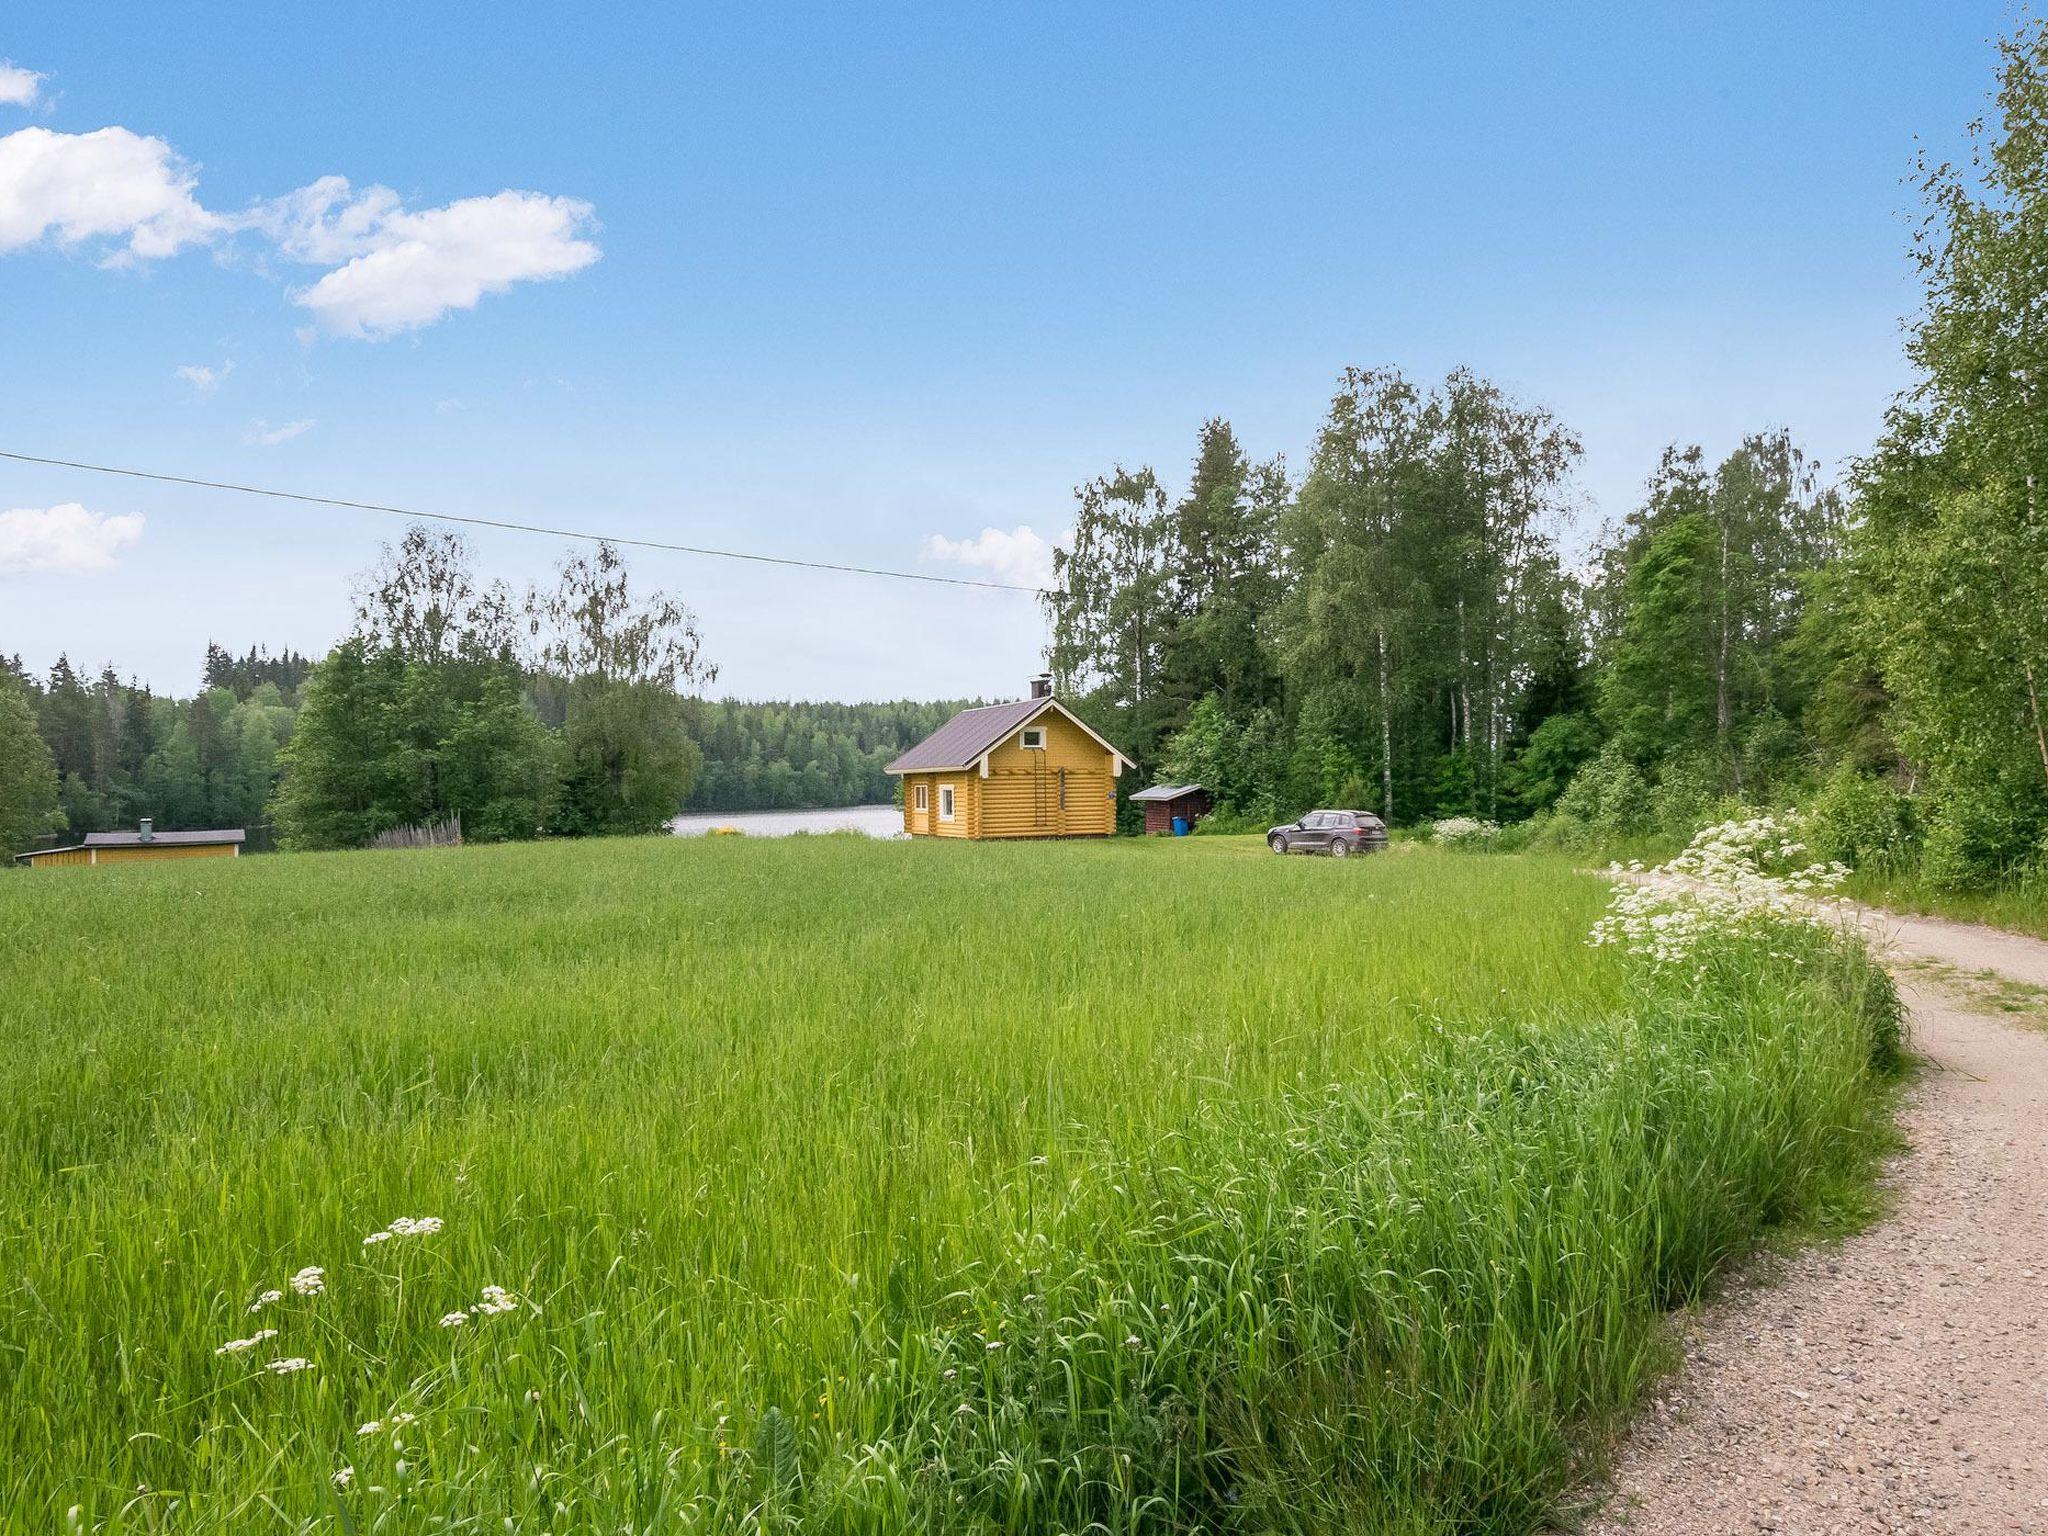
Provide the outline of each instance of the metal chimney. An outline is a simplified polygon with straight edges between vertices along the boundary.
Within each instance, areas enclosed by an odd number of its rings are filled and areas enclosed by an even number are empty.
[[[1041,674],[1032,680],[1031,687],[1031,697],[1035,699],[1050,698],[1052,693],[1052,679],[1050,674]]]
[[[146,843],[153,841],[153,817],[142,817],[139,823],[139,838],[141,842]]]

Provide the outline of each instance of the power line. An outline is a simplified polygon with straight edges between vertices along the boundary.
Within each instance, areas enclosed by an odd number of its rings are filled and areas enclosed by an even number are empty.
[[[0,449],[0,458],[26,463],[333,507],[389,514],[406,518],[545,535],[559,538],[774,565],[938,584],[1045,595],[1045,589],[1029,585],[804,559],[565,529],[513,521],[418,510],[391,505],[231,483],[151,471],[40,456]]]

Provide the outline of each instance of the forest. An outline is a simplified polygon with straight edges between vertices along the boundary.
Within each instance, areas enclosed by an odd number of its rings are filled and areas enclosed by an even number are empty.
[[[1684,442],[1666,450],[1636,507],[1604,532],[1592,559],[1569,564],[1560,549],[1580,446],[1568,426],[1464,369],[1428,384],[1387,369],[1346,371],[1297,477],[1282,462],[1251,463],[1225,420],[1203,425],[1187,489],[1173,500],[1152,468],[1118,465],[1079,488],[1075,533],[1044,601],[1059,684],[1101,728],[1161,775],[1211,786],[1225,825],[1257,826],[1315,802],[1374,808],[1395,824],[1458,815],[1530,824],[1526,837],[1582,848],[1685,835],[1718,808],[1808,802],[1827,852],[1955,891],[2048,872],[2048,511],[2041,504],[2048,459],[2048,334],[2038,320],[2048,288],[2048,33],[2035,24],[2005,43],[1997,113],[1975,127],[1965,160],[1919,165],[1926,212],[1912,243],[1925,301],[1906,329],[1915,382],[1888,410],[1873,450],[1830,484],[1782,427],[1764,426],[1718,460]]]
[[[67,842],[152,815],[160,827],[248,827],[252,849],[356,847],[394,829],[458,818],[468,841],[656,831],[682,807],[720,810],[851,805],[889,798],[886,763],[959,707],[951,703],[812,704],[724,702],[699,696],[715,676],[688,608],[665,593],[640,594],[612,545],[563,559],[554,586],[517,596],[502,583],[481,581],[463,539],[416,524],[355,582],[353,632],[318,663],[293,652],[207,650],[196,695],[164,698],[106,668],[87,678],[61,657],[44,679],[0,656],[0,843],[10,851]]]
[[[1318,803],[1375,809],[1396,825],[1459,815],[1529,825],[1525,836],[1574,847],[1683,835],[1718,807],[1811,801],[1832,851],[1957,888],[1992,884],[2048,865],[2048,512],[2040,505],[2048,461],[2048,335],[2037,322],[2048,280],[2048,43],[2037,26],[2007,42],[1998,104],[1964,161],[1919,167],[1927,214],[1912,242],[1925,302],[1906,330],[1916,382],[1890,408],[1871,452],[1829,480],[1783,426],[1765,424],[1723,455],[1680,441],[1664,452],[1635,507],[1603,529],[1590,555],[1567,554],[1581,445],[1568,424],[1468,369],[1421,381],[1392,368],[1346,369],[1300,466],[1251,459],[1224,418],[1201,424],[1186,485],[1176,496],[1153,467],[1117,464],[1082,484],[1043,604],[1057,689],[1152,775],[1209,786],[1219,828],[1260,826]],[[354,846],[388,827],[455,814],[480,838],[653,830],[678,811],[838,806],[889,797],[885,763],[959,703],[742,703],[703,698],[716,674],[688,608],[664,594],[636,595],[615,548],[563,560],[555,587],[516,595],[477,577],[461,539],[415,526],[358,585],[355,631],[325,659],[209,649],[196,695],[174,700],[62,660],[43,678],[0,664],[0,841],[12,849],[155,815],[161,825],[271,825],[283,846]]]

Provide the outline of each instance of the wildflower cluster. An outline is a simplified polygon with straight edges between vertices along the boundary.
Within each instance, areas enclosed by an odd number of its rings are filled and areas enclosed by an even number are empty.
[[[480,1300],[462,1311],[454,1311],[441,1316],[440,1325],[445,1328],[462,1327],[473,1317],[485,1317],[509,1313],[521,1306],[520,1298],[500,1286],[487,1285],[482,1288]]]
[[[363,1246],[371,1246],[399,1238],[433,1235],[441,1230],[443,1225],[442,1219],[434,1216],[412,1217],[401,1216],[392,1220],[387,1229],[376,1231],[363,1238]]]
[[[1431,824],[1431,835],[1435,841],[1454,847],[1484,847],[1498,836],[1500,829],[1495,822],[1464,816],[1439,819]]]
[[[278,1330],[274,1328],[263,1328],[247,1338],[231,1339],[216,1348],[214,1352],[216,1356],[240,1354],[252,1350],[262,1343],[277,1336]]]
[[[1791,929],[1833,930],[1836,918],[1828,902],[1849,872],[1839,863],[1811,859],[1799,834],[1803,818],[1789,812],[1721,823],[1701,830],[1683,852],[1664,864],[1647,869],[1640,861],[1609,867],[1615,881],[1607,913],[1593,928],[1588,941],[1597,946],[1616,946],[1662,970],[1698,969],[1706,951],[1740,937],[1765,937]]]

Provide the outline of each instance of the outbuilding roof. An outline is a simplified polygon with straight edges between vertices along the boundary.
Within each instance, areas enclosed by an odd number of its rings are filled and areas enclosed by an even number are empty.
[[[1171,801],[1193,794],[1202,793],[1202,786],[1196,784],[1152,786],[1132,793],[1129,797],[1132,802]]]
[[[888,764],[884,772],[892,774],[927,771],[968,769],[1013,730],[1019,729],[1048,709],[1056,709],[1128,767],[1131,762],[1055,698],[1047,696],[964,710],[952,717],[944,726]]]
[[[146,838],[138,831],[111,831],[87,833],[82,847],[136,846],[164,844],[169,845],[215,845],[244,843],[246,834],[243,829],[220,830],[167,831],[153,832]]]

